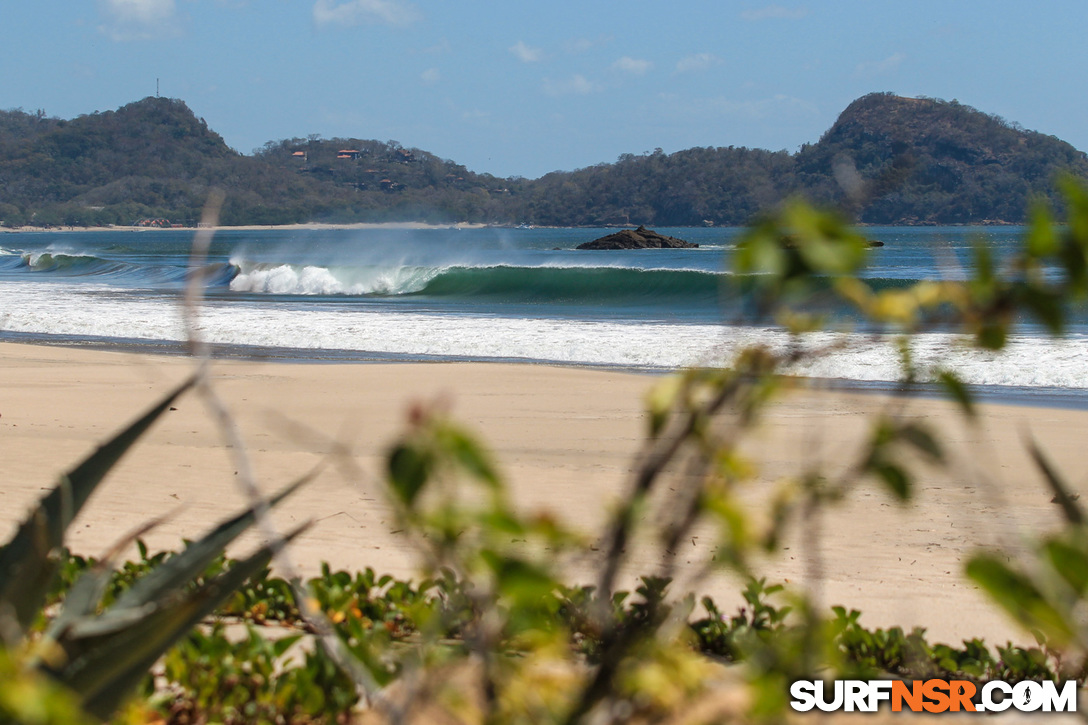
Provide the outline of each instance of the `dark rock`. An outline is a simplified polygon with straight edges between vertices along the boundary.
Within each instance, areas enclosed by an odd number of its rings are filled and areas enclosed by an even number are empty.
[[[644,226],[640,226],[635,230],[625,230],[579,245],[576,249],[593,250],[610,250],[633,249],[662,248],[698,248],[698,244],[691,243],[677,238],[661,235],[651,230],[647,230]]]

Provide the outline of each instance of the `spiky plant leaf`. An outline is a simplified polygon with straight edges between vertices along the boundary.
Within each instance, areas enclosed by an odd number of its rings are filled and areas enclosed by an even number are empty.
[[[111,580],[113,571],[112,562],[106,561],[99,561],[80,576],[65,595],[62,611],[50,625],[45,636],[51,638],[77,621],[94,614]]]
[[[43,669],[77,692],[86,711],[102,719],[108,718],[137,686],[157,659],[181,637],[219,606],[250,577],[264,568],[284,545],[304,531],[310,524],[306,523],[289,533],[284,538],[268,544],[196,590],[185,592],[176,590],[164,600],[118,611],[116,605],[102,615],[73,623],[55,642],[64,655],[60,662],[43,663]]]
[[[64,605],[59,615],[55,618],[46,631],[46,638],[51,638],[78,619],[94,614],[110,582],[116,561],[126,547],[170,517],[172,514],[165,514],[144,524],[114,544],[111,550],[80,576],[71,587],[64,598]],[[146,550],[140,542],[141,551],[146,557]]]
[[[45,601],[50,584],[57,570],[57,555],[62,546],[66,529],[90,497],[103,478],[129,448],[178,397],[194,384],[195,377],[185,381],[144,415],[101,446],[76,467],[61,477],[58,483],[41,501],[9,542],[0,549],[0,609],[9,612],[24,632],[30,627]]]
[[[169,558],[133,584],[115,603],[116,608],[136,607],[159,599],[174,590],[182,588],[201,574],[216,557],[220,555],[230,543],[254,523],[257,513],[257,505],[223,522],[215,529],[196,542],[191,543],[180,553]],[[267,502],[268,507],[274,506],[313,478],[316,472],[310,472],[282,490]]]

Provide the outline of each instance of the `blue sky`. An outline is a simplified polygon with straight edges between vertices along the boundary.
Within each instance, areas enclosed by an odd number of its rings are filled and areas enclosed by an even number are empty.
[[[267,141],[310,134],[392,140],[457,161],[476,171],[529,177],[613,161],[622,153],[729,145],[792,150],[818,139],[850,101],[873,90],[953,99],[1088,149],[1088,42],[1088,4],[1081,0],[1027,2],[962,0],[761,2],[737,0],[485,2],[478,0],[4,0],[0,7],[0,106],[66,117],[107,110],[154,94],[158,77],[162,95],[182,99],[234,148],[247,154]]]

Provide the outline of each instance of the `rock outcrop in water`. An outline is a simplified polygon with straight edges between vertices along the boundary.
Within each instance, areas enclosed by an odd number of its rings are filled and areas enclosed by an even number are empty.
[[[658,234],[651,230],[647,230],[644,226],[640,226],[635,230],[625,230],[579,245],[576,249],[585,250],[615,250],[661,248],[696,248],[700,245],[676,238]]]

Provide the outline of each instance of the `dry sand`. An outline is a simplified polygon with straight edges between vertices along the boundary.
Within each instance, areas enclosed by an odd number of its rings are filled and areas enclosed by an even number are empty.
[[[271,491],[308,470],[339,442],[350,446],[362,475],[349,477],[332,466],[281,508],[279,521],[318,521],[292,549],[292,557],[309,573],[324,559],[336,567],[367,567],[407,577],[414,573],[412,546],[399,534],[379,481],[383,452],[401,429],[410,402],[447,397],[457,418],[479,432],[496,453],[520,506],[551,510],[585,531],[597,531],[621,493],[644,430],[642,396],[654,378],[630,373],[542,366],[473,363],[405,364],[293,364],[231,361],[214,364],[215,385],[236,414],[262,487]],[[981,545],[1023,548],[1024,537],[1058,524],[1058,509],[1023,453],[1022,432],[1032,430],[1076,486],[1084,483],[1083,430],[1088,412],[987,404],[977,427],[966,426],[946,402],[918,399],[909,402],[908,413],[940,427],[957,448],[949,470],[927,469],[913,504],[898,506],[874,485],[863,486],[820,520],[818,592],[822,602],[860,609],[868,626],[926,626],[935,639],[949,641],[980,635],[991,641],[1028,641],[961,576],[965,559]],[[0,432],[5,469],[0,491],[0,541],[56,476],[191,372],[188,359],[5,343],[0,344]],[[153,548],[174,548],[244,502],[235,484],[235,467],[199,398],[184,397],[112,474],[71,529],[70,546],[79,553],[97,554],[149,517],[180,507],[174,518],[145,537]],[[777,478],[820,462],[834,468],[850,460],[867,415],[888,402],[880,396],[800,390],[777,405],[747,445],[761,472],[747,495],[758,506]],[[783,553],[763,566],[768,578],[812,587],[813,550],[794,536]],[[736,582],[712,578],[701,589],[732,606],[736,601]],[[690,562],[709,551],[711,535],[705,531],[691,541]],[[652,572],[654,556],[642,551],[630,571]],[[589,581],[594,567],[589,562],[572,568],[570,577]]]

